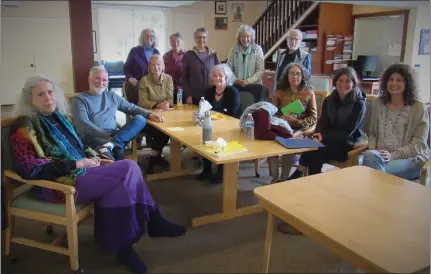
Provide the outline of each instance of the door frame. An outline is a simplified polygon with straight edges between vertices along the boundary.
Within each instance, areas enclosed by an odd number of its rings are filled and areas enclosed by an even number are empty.
[[[371,13],[359,14],[353,15],[353,33],[355,28],[355,20],[361,18],[366,18],[381,17],[397,15],[404,15],[403,31],[402,36],[401,54],[400,58],[400,62],[404,62],[405,52],[407,33],[409,17],[409,14],[410,10],[408,9],[402,9],[404,10],[400,10],[388,11]]]

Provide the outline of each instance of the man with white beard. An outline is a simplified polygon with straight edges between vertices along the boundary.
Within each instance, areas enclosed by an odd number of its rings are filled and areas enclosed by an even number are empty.
[[[90,69],[88,80],[89,82],[89,90],[78,94],[71,99],[71,109],[74,125],[84,144],[94,149],[104,157],[113,160],[120,160],[124,158],[124,148],[135,136],[143,130],[147,134],[152,136],[155,141],[152,144],[152,153],[150,159],[150,166],[160,162],[162,148],[169,142],[169,137],[151,126],[147,124],[147,119],[158,122],[165,122],[165,118],[156,114],[152,113],[147,110],[130,103],[122,97],[111,91],[106,91],[108,84],[108,73],[104,66],[96,66]],[[116,115],[117,110],[134,117],[120,129],[117,128]]]
[[[311,75],[311,55],[304,50],[300,48],[301,46],[303,36],[301,31],[297,29],[289,30],[286,39],[288,49],[280,52],[277,58],[276,67],[276,71],[274,79],[274,97],[278,89],[278,84],[285,68],[291,63],[297,63],[303,66]]]

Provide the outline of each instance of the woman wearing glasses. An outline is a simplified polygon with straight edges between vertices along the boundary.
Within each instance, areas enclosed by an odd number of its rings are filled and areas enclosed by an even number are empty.
[[[211,86],[209,78],[210,73],[213,66],[217,65],[219,61],[216,53],[207,46],[208,33],[205,28],[199,28],[194,31],[195,46],[184,54],[182,68],[182,76],[181,81],[185,98],[187,104],[193,104],[198,105],[201,97],[205,97],[205,90]]]

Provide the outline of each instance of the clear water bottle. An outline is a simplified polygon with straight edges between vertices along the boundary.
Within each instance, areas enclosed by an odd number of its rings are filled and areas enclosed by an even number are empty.
[[[253,116],[252,118],[252,114],[248,114],[245,121],[245,131],[246,139],[253,140],[254,140],[254,125],[255,127]]]
[[[200,111],[203,102],[205,102],[205,98],[203,97],[201,97],[199,104],[199,109]]]
[[[183,97],[183,90],[180,86],[178,89],[177,96],[176,94],[177,98],[177,105],[178,107],[182,107],[183,105],[183,101],[182,103]]]
[[[212,123],[209,111],[206,111],[204,117],[202,129],[202,138],[204,145],[206,141],[212,141]]]

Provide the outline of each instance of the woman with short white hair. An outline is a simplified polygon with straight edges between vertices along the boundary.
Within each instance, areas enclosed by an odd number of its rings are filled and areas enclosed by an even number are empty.
[[[205,98],[212,106],[212,110],[234,117],[238,117],[240,105],[240,96],[238,90],[232,86],[233,82],[233,73],[227,64],[218,64],[211,69],[210,78],[213,86],[206,90]],[[223,174],[223,165],[217,165],[217,172],[213,177],[211,169],[211,161],[204,159],[204,167],[202,171],[198,176],[198,180],[210,179],[210,184],[217,184],[222,182]]]
[[[236,36],[237,42],[232,48],[229,55],[227,63],[234,73],[234,78],[235,84],[240,90],[244,89],[251,84],[262,84],[262,78],[264,71],[264,56],[262,48],[255,43],[255,30],[251,27],[247,25],[242,25],[238,28]]]
[[[139,82],[141,78],[148,74],[148,69],[149,61],[150,57],[154,54],[161,54],[156,47],[158,46],[157,41],[158,41],[156,36],[154,30],[150,28],[145,28],[141,33],[139,40],[139,45],[132,48],[129,53],[126,61],[124,65],[123,69],[126,79],[126,96],[129,102],[136,104],[138,99],[137,97],[138,92]]]
[[[118,262],[126,266],[131,273],[146,273],[146,266],[137,253],[133,250],[133,246],[146,231],[150,237],[177,237],[185,234],[185,228],[172,223],[163,218],[147,187],[140,168],[134,161],[126,159],[102,165],[95,151],[83,145],[67,115],[68,111],[63,92],[48,78],[39,75],[28,78],[22,90],[14,111],[16,119],[10,130],[9,138],[11,149],[13,169],[22,177],[29,180],[49,180],[61,184],[73,185],[76,190],[76,200],[81,203],[95,203],[94,234],[95,243],[100,247],[116,254]],[[39,198],[47,202],[58,203],[64,203],[64,193],[36,186],[35,190]]]
[[[206,28],[197,28],[194,32],[194,38],[196,45],[190,50],[186,52],[183,58],[182,75],[181,82],[184,94],[183,95],[187,104],[193,104],[198,105],[201,97],[205,96],[205,90],[211,86],[209,75],[212,67],[219,63],[217,53],[207,46],[208,36],[208,32]]]

